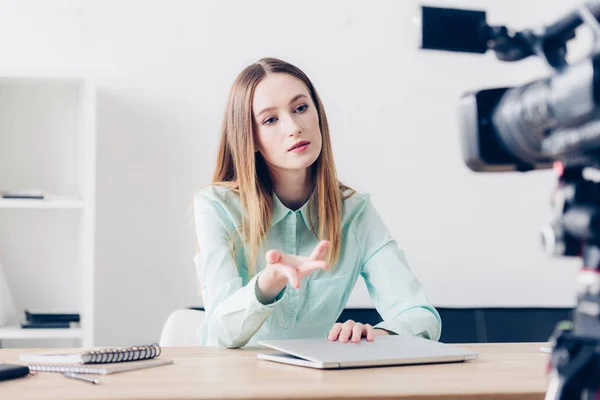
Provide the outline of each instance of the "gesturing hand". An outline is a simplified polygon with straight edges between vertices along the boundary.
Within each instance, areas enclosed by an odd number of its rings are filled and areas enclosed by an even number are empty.
[[[277,250],[271,250],[266,253],[267,267],[272,269],[280,275],[285,276],[292,286],[296,289],[300,287],[300,281],[317,269],[327,269],[328,265],[325,259],[329,242],[324,240],[319,242],[309,257],[305,257],[287,254]]]

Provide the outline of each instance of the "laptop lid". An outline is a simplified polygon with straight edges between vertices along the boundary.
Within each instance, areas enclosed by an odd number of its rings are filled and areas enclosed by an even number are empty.
[[[326,339],[304,339],[264,340],[257,342],[262,345],[320,365],[336,365],[340,368],[370,366],[396,365],[450,362],[457,362],[477,358],[477,353],[451,345],[412,336],[391,335],[393,336],[377,336],[373,342],[369,342],[363,339],[358,343],[344,343],[337,341],[330,341]]]

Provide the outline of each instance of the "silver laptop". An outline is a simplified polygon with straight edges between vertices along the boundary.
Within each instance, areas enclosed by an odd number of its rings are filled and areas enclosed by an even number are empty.
[[[417,337],[393,335],[389,336],[375,337],[374,342],[369,342],[364,339],[358,343],[342,343],[338,341],[333,342],[326,339],[302,339],[268,340],[259,341],[258,344],[277,350],[277,352],[265,351],[257,355],[258,359],[321,369],[332,369],[360,367],[458,362],[477,359],[477,353],[454,346]]]

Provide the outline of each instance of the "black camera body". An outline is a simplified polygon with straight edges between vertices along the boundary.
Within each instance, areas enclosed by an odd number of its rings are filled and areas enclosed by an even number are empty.
[[[578,278],[577,302],[573,320],[559,323],[552,338],[553,350],[547,399],[577,399],[600,398],[600,274],[600,179],[589,179],[585,171],[600,172],[600,50],[596,43],[588,56],[571,65],[566,61],[567,41],[575,38],[575,29],[584,23],[594,30],[595,38],[600,38],[600,2],[584,3],[560,20],[547,27],[514,32],[503,26],[488,26],[485,11],[422,7],[421,24],[421,49],[476,53],[492,50],[500,61],[518,61],[530,56],[542,57],[553,71],[549,76],[517,87],[489,88],[464,94],[459,101],[462,153],[466,165],[475,172],[527,171],[554,167],[558,177],[558,186],[552,197],[553,221],[541,231],[545,250],[554,255],[581,257],[583,265]]]
[[[575,37],[574,29],[583,22],[579,13],[574,12],[550,27],[513,33],[505,27],[492,27],[487,25],[485,11],[422,7],[421,48],[426,49],[479,53],[492,49],[501,61],[517,61],[533,55],[544,58],[553,71],[550,76],[518,87],[486,89],[465,94],[460,101],[461,138],[464,161],[469,168],[477,172],[525,171],[549,168],[558,160],[570,165],[598,166],[600,158],[600,111],[597,107],[600,103],[600,52],[595,53],[573,65],[568,65],[566,61],[566,42]],[[590,6],[589,13],[600,13],[600,5]]]

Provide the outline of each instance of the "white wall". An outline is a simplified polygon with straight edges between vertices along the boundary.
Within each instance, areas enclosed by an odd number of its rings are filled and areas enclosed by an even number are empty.
[[[461,162],[457,129],[456,100],[464,90],[520,83],[546,72],[540,61],[531,60],[513,65],[499,63],[491,56],[470,56],[417,50],[413,20],[420,2],[389,0],[372,2],[353,0],[291,2],[278,0],[228,1],[16,1],[0,0],[0,69],[67,72],[84,70],[97,79],[98,157],[96,332],[97,345],[122,345],[157,341],[164,318],[174,309],[200,303],[196,290],[193,262],[194,234],[188,215],[194,190],[210,180],[227,90],[236,74],[246,65],[264,56],[280,57],[300,66],[313,79],[327,109],[340,176],[344,182],[371,193],[375,204],[408,256],[415,273],[424,283],[433,303],[440,306],[572,306],[577,261],[551,260],[544,255],[539,244],[539,228],[550,220],[549,199],[554,180],[550,172],[488,176],[472,174]],[[552,0],[455,0],[425,4],[487,9],[489,22],[520,28],[556,19],[575,2]],[[368,295],[359,288],[352,298],[351,306],[369,306]]]

